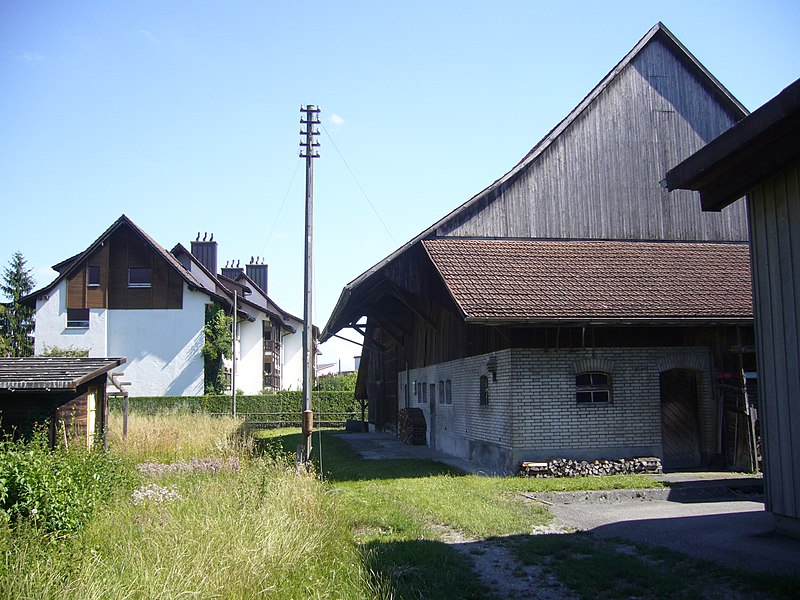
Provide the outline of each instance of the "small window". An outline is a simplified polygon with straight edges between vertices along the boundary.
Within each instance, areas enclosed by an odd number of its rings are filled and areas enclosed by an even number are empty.
[[[423,403],[427,403],[427,386],[425,382],[420,383],[421,389],[421,402]]]
[[[67,309],[67,328],[80,328],[84,329],[89,328],[89,309]]]
[[[609,403],[611,398],[611,392],[610,377],[607,373],[597,372],[587,372],[576,375],[576,401],[581,404]]]
[[[439,379],[439,387],[438,391],[439,395],[439,404],[445,404],[446,400],[445,399],[445,386],[443,381]]]
[[[435,404],[436,402],[436,387],[435,383],[431,383],[430,386],[430,400],[431,404]]]
[[[152,268],[147,267],[128,268],[128,288],[150,288],[152,280]]]
[[[489,401],[488,384],[488,376],[484,375],[480,377],[480,405],[488,405]]]
[[[89,265],[87,268],[87,287],[100,287],[100,266]]]
[[[452,404],[452,396],[451,381],[449,378],[445,383],[445,393],[446,403],[448,404]]]

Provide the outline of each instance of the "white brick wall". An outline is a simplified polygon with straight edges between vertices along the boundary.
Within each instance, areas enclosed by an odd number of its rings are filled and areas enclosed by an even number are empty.
[[[687,348],[601,348],[582,350],[512,349],[411,370],[410,382],[435,383],[437,387],[435,419],[431,421],[431,400],[428,386],[428,403],[422,404],[412,391],[410,406],[422,408],[436,448],[495,467],[514,470],[520,460],[538,460],[563,456],[579,458],[616,458],[647,454],[661,455],[661,415],[659,373],[672,368],[690,368],[700,372],[699,401],[703,451],[712,451],[715,414],[711,407],[710,366],[707,347]],[[609,371],[612,376],[612,399],[609,404],[579,405],[575,399],[575,373],[590,369]],[[452,404],[438,404],[438,381],[452,380]],[[489,404],[482,407],[479,402],[479,377],[487,374],[489,381]],[[496,381],[487,365],[491,357],[496,364]],[[407,378],[404,371],[399,376],[400,391]]]

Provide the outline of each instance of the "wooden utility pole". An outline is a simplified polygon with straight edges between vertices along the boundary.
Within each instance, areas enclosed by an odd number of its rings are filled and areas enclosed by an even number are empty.
[[[320,110],[316,105],[301,106],[301,147],[300,156],[306,159],[305,236],[304,272],[305,276],[304,295],[303,369],[303,415],[302,422],[303,444],[300,450],[300,458],[303,463],[309,464],[311,452],[311,435],[313,428],[313,414],[311,404],[311,397],[313,381],[314,354],[312,314],[312,296],[313,280],[312,257],[313,229],[313,159],[319,158],[318,143],[319,130],[315,127],[320,124],[319,116]]]

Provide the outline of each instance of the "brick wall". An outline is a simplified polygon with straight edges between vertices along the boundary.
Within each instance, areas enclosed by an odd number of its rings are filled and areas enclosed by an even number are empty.
[[[421,408],[427,417],[429,435],[439,449],[497,468],[513,471],[520,460],[540,460],[557,457],[582,458],[615,458],[648,455],[661,456],[660,372],[675,368],[693,369],[699,373],[698,400],[701,425],[701,449],[705,456],[713,452],[716,427],[716,411],[712,408],[710,366],[707,347],[662,348],[603,348],[577,350],[512,349],[411,370],[410,406]],[[608,404],[577,404],[575,396],[575,374],[583,371],[603,371],[611,374],[612,398]],[[439,381],[451,380],[452,404],[439,404]],[[489,382],[489,404],[481,406],[479,380],[485,374]],[[414,395],[414,382],[425,382],[428,391],[426,404]],[[430,383],[436,383],[435,414],[431,421]],[[404,372],[399,375],[400,391],[407,380]]]

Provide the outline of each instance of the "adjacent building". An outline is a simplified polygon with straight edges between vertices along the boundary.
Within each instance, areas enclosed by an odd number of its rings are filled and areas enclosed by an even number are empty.
[[[231,315],[236,304],[236,389],[252,394],[267,390],[297,388],[302,382],[301,320],[281,309],[267,295],[267,265],[254,260],[243,268],[217,270],[217,242],[205,236],[192,241],[189,250],[179,243],[169,252],[123,214],[82,252],[53,266],[59,274],[53,282],[28,296],[27,302],[36,308],[35,352],[38,356],[52,347],[86,349],[90,357],[125,356],[124,376],[131,384],[128,390],[130,396],[194,396],[204,394],[204,329],[210,308],[218,307]]]
[[[754,375],[751,287],[746,209],[740,201],[717,213],[703,213],[689,192],[669,193],[658,184],[666,170],[745,117],[747,111],[664,26],[659,22],[576,107],[509,172],[345,286],[321,337],[323,341],[345,327],[365,336],[356,394],[368,401],[371,428],[399,433],[402,410],[418,407],[426,418],[427,444],[496,469],[514,471],[524,460],[660,457],[666,468],[695,468],[707,465],[752,468],[752,450],[743,413],[747,374]]]

